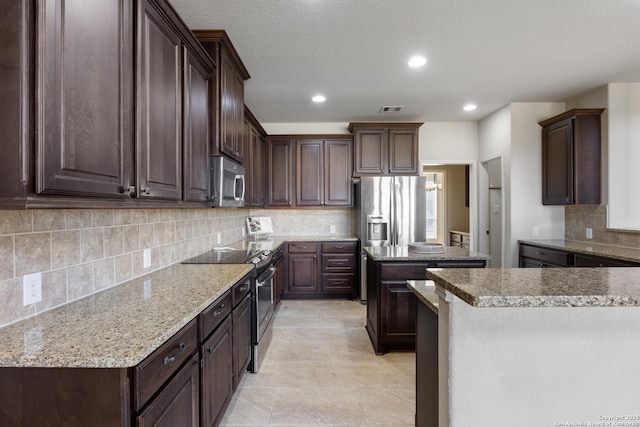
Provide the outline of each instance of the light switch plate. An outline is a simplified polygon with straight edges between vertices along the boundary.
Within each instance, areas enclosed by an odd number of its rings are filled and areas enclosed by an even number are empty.
[[[42,301],[41,278],[41,273],[40,272],[32,274],[23,275],[23,305],[25,306]]]
[[[532,230],[532,237],[538,237],[539,235],[539,228],[538,226],[534,226]]]
[[[593,237],[592,228],[586,228],[586,239],[593,239]]]
[[[335,225],[331,225],[330,228],[330,232],[331,234],[335,234],[336,232],[336,227]]]

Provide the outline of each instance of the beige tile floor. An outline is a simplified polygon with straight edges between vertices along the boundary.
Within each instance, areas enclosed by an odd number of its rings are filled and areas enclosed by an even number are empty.
[[[415,400],[415,353],[390,353],[383,356],[375,356],[365,329],[365,306],[356,301],[336,300],[286,300],[281,303],[273,323],[273,339],[258,374],[245,374],[222,421],[223,426],[339,426],[344,427],[367,426],[414,426]]]

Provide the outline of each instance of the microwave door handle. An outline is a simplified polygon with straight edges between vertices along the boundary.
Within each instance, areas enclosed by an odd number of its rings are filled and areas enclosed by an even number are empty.
[[[244,200],[245,192],[245,179],[244,175],[236,175],[234,181],[237,186],[237,181],[241,181],[242,185],[242,189],[240,197],[234,195],[234,200],[239,201]]]

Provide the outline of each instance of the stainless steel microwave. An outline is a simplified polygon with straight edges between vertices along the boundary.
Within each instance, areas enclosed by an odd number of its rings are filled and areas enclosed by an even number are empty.
[[[210,202],[213,207],[240,207],[244,206],[245,185],[244,167],[241,165],[221,156],[210,156]]]

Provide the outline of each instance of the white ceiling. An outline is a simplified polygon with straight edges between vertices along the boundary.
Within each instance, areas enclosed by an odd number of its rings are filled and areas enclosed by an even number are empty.
[[[477,120],[512,102],[560,101],[607,83],[640,81],[640,0],[169,0],[191,29],[225,29],[252,77],[245,84],[245,103],[262,123],[378,121],[444,121]],[[408,69],[407,60],[413,54],[425,55],[429,62],[421,69]],[[405,106],[401,113],[378,114],[382,105]],[[477,103],[478,109],[473,113],[462,112],[462,105],[468,102]],[[324,104],[315,104],[309,99],[319,92],[328,98]]]

